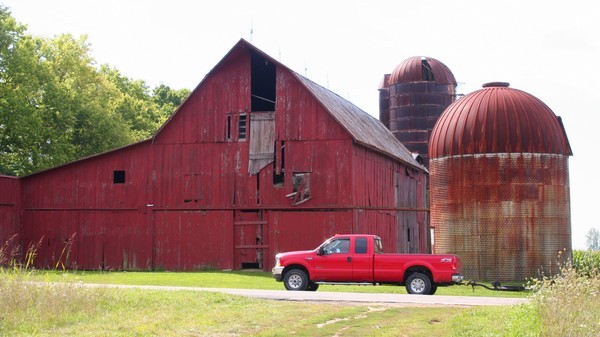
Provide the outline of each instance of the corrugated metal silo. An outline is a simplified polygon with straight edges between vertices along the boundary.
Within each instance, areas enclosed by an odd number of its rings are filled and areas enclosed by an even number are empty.
[[[405,60],[397,66],[391,74],[385,75],[379,89],[380,95],[380,121],[389,128],[392,132],[411,152],[420,154],[426,167],[428,167],[428,143],[431,131],[442,112],[454,101],[456,84],[454,76],[447,66],[434,58],[419,56],[415,56]]]
[[[430,144],[431,223],[435,230],[434,252],[439,253],[455,253],[462,257],[463,272],[468,279],[491,281],[521,280],[538,275],[541,270],[546,274],[556,274],[558,252],[564,250],[564,259],[571,259],[571,233],[568,158],[572,153],[562,122],[543,102],[526,92],[510,88],[507,83],[495,82],[486,84],[480,89],[455,102],[446,109],[433,129]]]

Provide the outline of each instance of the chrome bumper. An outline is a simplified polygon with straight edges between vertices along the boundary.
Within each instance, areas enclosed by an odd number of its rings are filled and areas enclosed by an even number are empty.
[[[464,276],[460,274],[453,274],[452,277],[452,282],[455,283],[462,283],[464,279]]]
[[[280,266],[278,267],[276,267],[272,268],[272,269],[273,278],[277,279],[275,280],[281,283],[283,274],[282,274],[284,267]]]

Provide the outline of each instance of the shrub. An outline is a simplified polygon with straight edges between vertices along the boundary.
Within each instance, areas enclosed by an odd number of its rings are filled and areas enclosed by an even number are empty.
[[[533,291],[532,302],[541,322],[541,336],[600,336],[600,330],[600,291],[600,268],[583,264],[578,264],[579,270],[568,261],[560,269],[560,273],[554,276],[531,281]]]
[[[585,251],[579,250],[574,250],[573,253],[573,266],[580,274],[590,276],[595,272],[600,271],[600,251],[593,251],[589,250]]]

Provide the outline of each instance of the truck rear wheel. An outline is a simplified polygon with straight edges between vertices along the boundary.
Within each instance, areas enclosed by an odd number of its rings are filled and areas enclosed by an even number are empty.
[[[430,278],[426,275],[422,273],[416,272],[413,273],[407,278],[405,286],[408,293],[411,294],[416,294],[423,295],[430,294],[431,289],[432,285]]]
[[[299,269],[293,269],[285,273],[283,280],[284,285],[287,290],[298,291],[308,290],[307,289],[309,285],[309,281],[307,275],[303,270]]]

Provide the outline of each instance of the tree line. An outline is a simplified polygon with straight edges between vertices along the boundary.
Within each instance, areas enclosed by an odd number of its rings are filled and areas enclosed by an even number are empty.
[[[144,81],[127,78],[116,69],[106,65],[97,65],[92,55],[86,36],[75,37],[67,33],[51,38],[42,38],[27,34],[25,25],[18,23],[7,8],[0,4],[0,174],[22,176],[78,159],[126,145],[150,137],[191,93],[188,89],[175,90],[163,84],[151,89]]]

